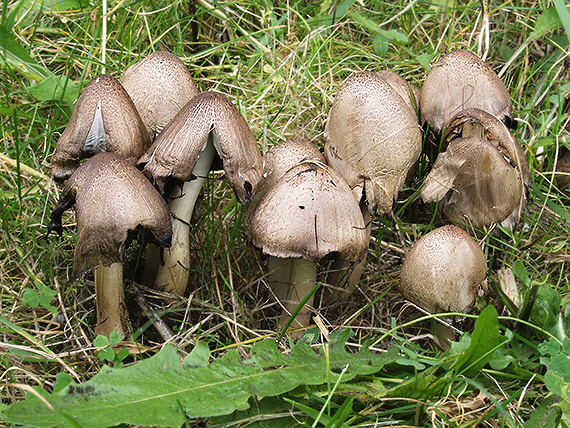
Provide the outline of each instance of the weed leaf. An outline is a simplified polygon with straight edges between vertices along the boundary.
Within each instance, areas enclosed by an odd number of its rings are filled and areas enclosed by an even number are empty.
[[[56,385],[56,392],[49,394],[37,387],[37,391],[53,409],[37,397],[29,394],[26,400],[11,405],[2,414],[4,421],[35,427],[72,426],[68,417],[81,426],[104,427],[122,423],[138,425],[165,426],[181,426],[186,418],[207,417],[229,414],[235,411],[248,409],[251,396],[257,399],[279,395],[292,390],[300,385],[317,385],[338,380],[341,375],[343,383],[359,375],[377,372],[386,364],[395,361],[397,357],[397,349],[378,355],[372,354],[366,346],[356,353],[348,353],[344,347],[349,331],[338,335],[329,342],[329,360],[315,351],[303,339],[293,348],[290,355],[284,355],[278,349],[275,341],[268,338],[252,346],[250,358],[243,359],[237,350],[230,350],[222,357],[204,366],[209,354],[203,345],[197,345],[197,350],[181,364],[176,350],[168,344],[155,356],[127,368],[113,369],[105,366],[95,377],[81,385],[64,378],[67,385],[63,389]]]

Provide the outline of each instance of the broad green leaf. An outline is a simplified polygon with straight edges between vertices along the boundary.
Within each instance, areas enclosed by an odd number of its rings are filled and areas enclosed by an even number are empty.
[[[530,419],[525,424],[525,428],[555,428],[558,426],[561,415],[561,408],[556,405],[561,399],[555,396],[550,396],[539,404],[539,406],[533,411]]]
[[[563,9],[563,7],[556,6],[545,9],[541,15],[537,19],[535,23],[534,29],[528,38],[532,39],[541,37],[547,33],[562,27],[561,14],[565,16]],[[566,5],[566,13],[570,9],[570,5]],[[566,34],[570,37],[570,34]]]
[[[105,367],[94,377],[83,384],[70,383],[50,395],[38,388],[38,392],[51,404],[53,411],[36,397],[30,396],[24,401],[13,404],[2,413],[4,421],[34,427],[73,426],[69,419],[82,426],[103,427],[120,424],[178,426],[182,425],[186,418],[211,417],[248,409],[250,397],[258,399],[279,395],[292,390],[300,385],[318,385],[328,382],[335,383],[347,365],[348,369],[342,373],[342,382],[352,380],[358,375],[373,374],[398,357],[395,348],[384,354],[372,354],[366,346],[356,353],[348,353],[344,344],[350,332],[344,331],[329,342],[328,360],[322,352],[318,353],[302,339],[292,348],[290,356],[279,352],[275,340],[268,339],[257,343],[252,347],[249,359],[243,359],[237,350],[230,350],[222,357],[207,365],[199,363],[207,356],[202,344],[194,356],[181,364],[180,359],[174,348],[168,344],[155,356],[129,367],[118,369]]]
[[[499,332],[498,315],[497,311],[493,305],[488,305],[481,313],[478,317],[471,337],[471,341],[469,347],[464,352],[454,365],[455,370],[468,377],[474,377],[486,364],[492,360],[494,351],[508,339]]]
[[[64,100],[70,107],[77,98],[79,94],[79,88],[76,83],[64,76],[59,76],[37,63],[17,41],[9,30],[5,26],[0,26],[0,59],[8,66],[22,74],[29,79],[36,83],[31,85],[27,88],[32,95],[41,101],[58,100]]]
[[[379,34],[395,44],[400,45],[408,44],[409,41],[406,35],[397,30],[384,30],[374,21],[356,12],[350,12],[349,15],[351,19],[364,28],[377,34]]]

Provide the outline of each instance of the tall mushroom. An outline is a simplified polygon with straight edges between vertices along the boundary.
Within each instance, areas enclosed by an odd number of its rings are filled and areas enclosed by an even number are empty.
[[[97,324],[95,333],[107,336],[115,329],[125,338],[128,331],[128,315],[124,301],[122,254],[125,248],[136,233],[144,233],[146,237],[162,248],[170,246],[171,236],[171,222],[167,205],[157,191],[138,169],[113,153],[100,153],[84,162],[66,182],[57,205],[51,215],[51,222],[48,228],[48,235],[52,230],[62,234],[61,218],[64,211],[74,206],[76,214],[77,232],[72,275],[75,279],[89,269],[93,269],[95,279],[97,312]]]
[[[495,72],[482,60],[476,55],[466,50],[456,50],[447,54],[441,55],[429,72],[422,87],[420,105],[422,122],[427,122],[435,133],[439,134],[450,119],[462,110],[473,108],[478,108],[492,114],[510,125],[514,123],[512,116],[512,106],[509,93],[505,85]]]
[[[466,222],[476,228],[483,228],[495,223],[499,223],[506,228],[512,230],[526,207],[526,192],[530,177],[527,162],[521,147],[502,122],[492,115],[479,109],[471,109],[461,112],[453,118],[447,126],[446,139],[448,143],[447,150],[439,154],[427,178],[419,197],[426,203],[438,201],[443,216],[449,219]]]
[[[247,230],[247,235],[253,245],[261,249],[266,255],[293,260],[287,295],[284,304],[285,310],[281,322],[287,319],[299,304],[316,286],[317,263],[327,256],[338,257],[354,262],[360,259],[366,251],[367,245],[364,222],[357,201],[348,186],[339,174],[323,163],[312,161],[306,161],[288,170],[264,195],[251,216]],[[295,322],[301,326],[308,326],[310,319],[310,310],[305,306],[298,314]],[[307,305],[312,305],[313,297],[307,301]]]
[[[477,289],[486,278],[487,266],[485,254],[474,239],[462,229],[453,225],[446,225],[430,232],[424,236],[412,246],[403,263],[400,276],[400,292],[409,300],[431,313],[435,313],[443,311],[462,312],[468,311],[475,301]]]
[[[185,64],[174,54],[164,51],[157,51],[132,65],[126,70],[120,80],[123,86],[130,96],[140,115],[149,133],[149,137],[152,141],[179,111],[199,92]]]
[[[69,122],[58,141],[52,157],[52,163],[54,179],[59,182],[63,182],[75,171],[81,160],[100,152],[113,152],[134,164],[150,145],[150,141],[144,125],[133,103],[128,94],[116,78],[108,75],[98,75],[85,88],[76,103]]]
[[[173,240],[171,248],[165,252],[165,265],[159,267],[155,287],[183,295],[186,288],[189,276],[190,248],[189,225],[195,203],[216,153],[221,157],[226,177],[234,191],[239,202],[244,203],[252,198],[262,174],[262,159],[254,137],[243,117],[231,102],[222,94],[215,92],[204,92],[194,97],[172,120],[157,138],[151,147],[139,160],[139,165],[162,193],[169,182],[174,181],[185,182],[182,189],[174,188],[168,196],[170,200],[169,206],[173,216]]]

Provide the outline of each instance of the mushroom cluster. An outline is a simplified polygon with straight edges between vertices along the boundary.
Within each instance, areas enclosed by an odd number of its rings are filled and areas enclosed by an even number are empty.
[[[61,231],[61,213],[74,205],[77,219],[77,245],[74,261],[74,277],[92,267],[97,283],[98,331],[108,335],[115,328],[124,336],[128,329],[125,311],[117,316],[105,313],[103,291],[114,275],[115,307],[123,308],[121,254],[133,235],[144,233],[155,246],[149,245],[145,270],[147,285],[183,295],[189,280],[190,249],[190,223],[195,203],[215,157],[220,158],[225,175],[239,203],[250,203],[244,217],[246,238],[269,258],[268,284],[282,307],[279,324],[284,325],[297,310],[295,325],[304,327],[310,324],[318,267],[323,260],[334,259],[333,270],[341,274],[328,276],[332,285],[340,285],[343,274],[360,261],[348,284],[359,282],[370,239],[373,215],[391,216],[399,235],[393,207],[407,179],[413,174],[422,150],[422,124],[441,136],[443,145],[418,197],[425,203],[436,202],[444,219],[466,224],[471,230],[488,228],[497,223],[512,231],[524,211],[530,174],[523,150],[507,127],[515,124],[508,90],[492,69],[474,54],[461,50],[442,55],[428,74],[421,91],[393,72],[356,72],[341,84],[324,125],[324,155],[306,139],[293,139],[273,146],[263,158],[246,120],[224,94],[211,91],[199,93],[184,63],[168,52],[155,52],[126,70],[120,82],[109,75],[97,76],[84,90],[53,155],[53,173],[58,182],[67,180],[48,230]],[[401,294],[429,311],[467,311],[473,303],[476,290],[487,274],[486,257],[477,242],[463,229],[451,224],[430,232],[416,242],[406,256],[401,273]],[[87,210],[99,211],[100,220],[96,221],[86,214]],[[117,273],[101,274],[114,265]],[[405,252],[408,247],[400,235]]]
[[[166,255],[166,266],[159,268],[155,286],[180,294],[184,293],[188,279],[187,270],[189,255],[189,224],[194,204],[216,154],[222,159],[224,170],[240,202],[247,202],[253,195],[262,173],[261,155],[251,131],[240,113],[223,94],[211,92],[199,93],[184,63],[173,54],[159,50],[127,69],[121,81],[107,75],[96,76],[85,88],[75,106],[69,123],[59,139],[52,160],[54,177],[59,182],[65,182],[62,194],[52,214],[48,231],[62,232],[61,218],[63,212],[73,206],[76,212],[77,234],[73,273],[74,279],[91,267],[95,275],[97,308],[97,334],[108,335],[115,329],[124,337],[128,334],[129,326],[124,301],[122,256],[124,249],[135,236],[144,235],[138,240],[155,244],[160,253],[149,250],[147,264],[158,265],[164,248],[174,247]],[[184,187],[176,187],[176,182],[185,182]],[[147,283],[153,284],[156,280],[147,278]]]

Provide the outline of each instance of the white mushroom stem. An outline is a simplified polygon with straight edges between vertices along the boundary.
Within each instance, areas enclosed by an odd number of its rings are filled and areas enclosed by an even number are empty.
[[[98,335],[102,335],[109,337],[110,333],[115,330],[124,338],[127,336],[129,323],[128,314],[125,303],[125,297],[123,281],[123,264],[119,262],[106,266],[101,264],[93,269],[96,293],[97,321],[95,332]]]
[[[316,263],[301,259],[291,259],[291,271],[286,299],[282,302],[285,310],[279,324],[284,325],[298,306],[310,293],[316,286],[317,267]],[[295,319],[293,326],[300,326],[305,327],[310,324],[311,316],[311,312],[308,306],[312,306],[314,301],[314,295],[307,300],[304,307],[300,310]]]
[[[156,288],[181,295],[184,294],[188,282],[189,274],[188,267],[190,263],[190,233],[189,226],[195,204],[210,169],[216,151],[213,140],[212,134],[209,135],[205,148],[201,152],[192,172],[196,179],[184,183],[181,195],[178,188],[171,193],[169,207],[173,217],[173,230],[171,247],[164,250],[164,265],[159,266],[155,283]]]

